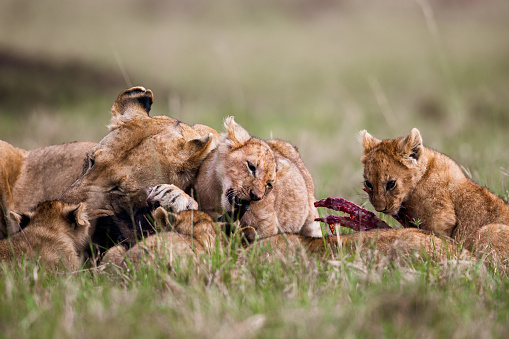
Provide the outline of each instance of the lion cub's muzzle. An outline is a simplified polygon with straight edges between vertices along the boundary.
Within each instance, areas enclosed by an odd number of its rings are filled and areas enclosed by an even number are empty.
[[[249,210],[250,201],[242,199],[239,196],[235,195],[235,190],[231,188],[227,190],[226,195],[229,204],[235,209],[237,209],[243,207],[246,211]]]
[[[260,201],[264,196],[263,192],[262,194],[256,192],[252,190],[251,189],[249,193],[250,199],[250,201]]]
[[[224,222],[234,222],[241,219],[245,213],[250,209],[250,201],[244,200],[238,197],[235,193],[234,189],[227,189],[226,194],[227,200],[231,207],[232,208],[227,210],[222,216],[217,219],[217,221]]]

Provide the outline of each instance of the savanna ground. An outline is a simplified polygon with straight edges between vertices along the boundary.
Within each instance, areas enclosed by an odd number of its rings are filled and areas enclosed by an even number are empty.
[[[231,114],[256,137],[289,139],[297,146],[314,179],[317,197],[343,197],[364,205],[358,131],[364,129],[381,139],[406,135],[412,127],[420,128],[425,144],[449,155],[476,181],[507,199],[509,168],[507,153],[509,114],[509,4],[505,1],[418,0],[356,1],[313,0],[125,1],[39,1],[1,0],[0,9],[0,139],[28,149],[44,145],[78,140],[99,141],[107,132],[111,104],[121,90],[139,84],[155,91],[154,115],[170,115],[190,124],[200,122],[221,130],[223,118]],[[403,260],[392,263],[371,258],[372,251],[364,249],[364,257],[335,252],[328,262],[300,256],[263,264],[255,252],[240,269],[236,264],[238,245],[229,250],[206,257],[194,265],[186,261],[118,273],[101,274],[85,271],[68,275],[48,273],[30,264],[14,270],[3,267],[0,283],[0,337],[171,337],[238,338],[293,337],[298,338],[375,337],[506,337],[509,329],[509,279],[499,268],[468,261]]]

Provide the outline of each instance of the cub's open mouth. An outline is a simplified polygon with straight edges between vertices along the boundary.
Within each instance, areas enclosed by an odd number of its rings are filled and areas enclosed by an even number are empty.
[[[222,216],[217,219],[217,221],[222,222],[229,222],[231,223],[241,219],[243,217],[244,213],[248,211],[250,207],[250,201],[243,200],[236,196],[233,189],[227,189],[226,195],[228,202],[232,208],[228,211],[225,212]],[[230,230],[226,233],[229,234]]]
[[[227,190],[226,195],[229,204],[235,209],[241,207],[243,207],[246,211],[249,210],[250,201],[243,200],[241,199],[237,196],[232,188],[231,188]]]

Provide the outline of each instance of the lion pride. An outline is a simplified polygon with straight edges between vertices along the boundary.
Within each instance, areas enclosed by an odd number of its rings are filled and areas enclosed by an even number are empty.
[[[83,142],[49,146],[31,151],[16,148],[4,142],[0,142],[0,201],[1,205],[0,236],[5,238],[9,228],[14,232],[18,231],[16,223],[10,216],[9,211],[28,212],[41,201],[59,199],[69,203],[87,202],[94,240],[106,247],[123,240],[134,241],[141,233],[153,231],[147,216],[151,210],[146,201],[148,188],[163,183],[171,183],[188,189],[195,178],[201,162],[215,146],[219,134],[205,125],[189,126],[175,119],[165,116],[150,117],[149,113],[153,100],[152,92],[142,87],[135,87],[121,92],[111,110],[112,116],[108,134],[98,143]]]

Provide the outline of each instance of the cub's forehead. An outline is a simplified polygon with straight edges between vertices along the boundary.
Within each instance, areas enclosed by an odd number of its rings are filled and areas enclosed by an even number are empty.
[[[267,152],[265,157],[263,157],[259,158],[258,165],[261,168],[263,168],[267,170],[268,171],[276,171],[276,167],[277,167],[275,158],[273,153],[271,152]]]
[[[275,170],[276,166],[275,156],[273,152],[268,145],[260,141],[256,140],[252,140],[251,142],[235,150],[231,155],[240,161],[248,161],[252,164],[260,168],[271,170]]]
[[[377,168],[384,167],[388,166],[392,161],[393,163],[393,157],[392,157],[386,153],[378,151],[372,151],[366,155],[364,163],[366,167],[372,167]]]
[[[234,149],[232,153],[238,156],[247,158],[258,159],[263,159],[274,158],[273,153],[269,146],[264,143],[253,138],[246,144],[238,148]]]
[[[60,201],[54,200],[56,201],[46,201],[39,204],[33,211],[34,212],[36,216],[46,216],[48,215],[57,217],[58,216],[62,213],[64,205],[64,203]]]
[[[378,176],[386,174],[389,172],[401,167],[402,165],[398,159],[396,150],[392,148],[384,148],[376,147],[370,151],[362,156],[362,162],[364,165],[364,175]]]

